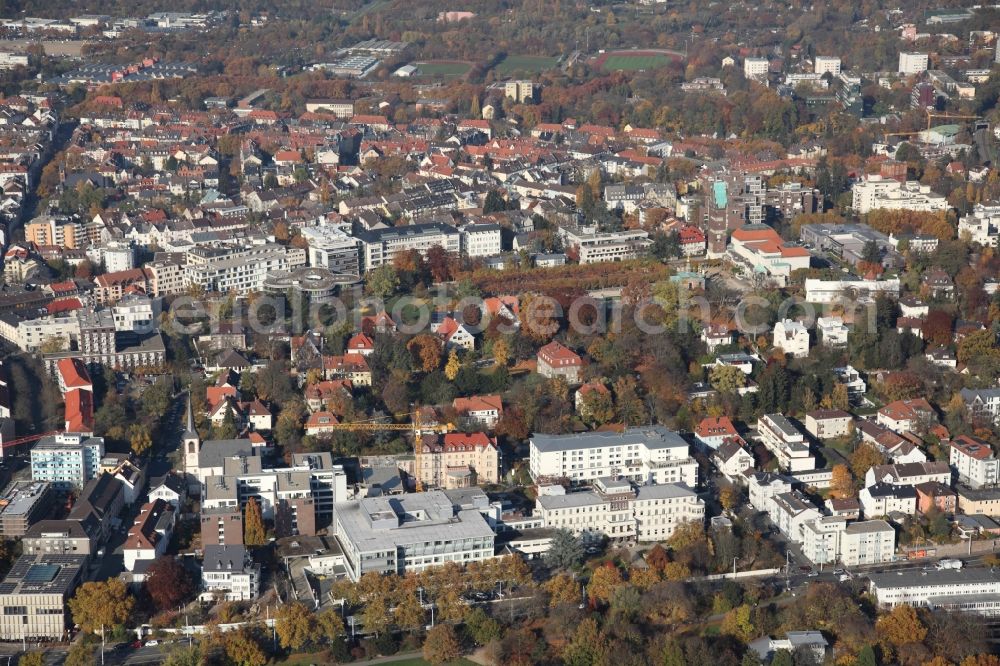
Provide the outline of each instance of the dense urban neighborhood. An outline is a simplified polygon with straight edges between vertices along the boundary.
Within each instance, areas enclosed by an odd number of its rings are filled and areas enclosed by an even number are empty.
[[[848,3],[504,0],[448,4],[438,0],[177,0],[8,0],[0,9],[0,659],[19,666],[133,664],[249,666],[347,663],[614,666],[1000,666],[1000,5]]]

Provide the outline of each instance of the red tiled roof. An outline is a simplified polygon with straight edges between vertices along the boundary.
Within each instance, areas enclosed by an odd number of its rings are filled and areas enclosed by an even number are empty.
[[[74,389],[67,392],[65,396],[65,428],[67,432],[94,432],[94,414],[93,397],[90,390]]]
[[[538,358],[550,365],[556,364],[563,365],[583,365],[582,358],[577,354],[557,341],[553,341],[539,349]]]
[[[502,401],[500,395],[484,395],[480,396],[471,396],[467,398],[455,398],[453,401],[453,408],[460,414],[471,412],[486,411],[495,410],[502,414],[503,410]]]
[[[57,370],[60,376],[62,384],[69,390],[74,389],[83,389],[92,390],[92,382],[90,377],[83,362],[77,357],[60,359],[57,363]]]

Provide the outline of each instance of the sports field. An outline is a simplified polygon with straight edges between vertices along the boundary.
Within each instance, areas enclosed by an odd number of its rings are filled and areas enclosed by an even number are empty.
[[[469,71],[471,67],[468,63],[457,61],[431,61],[415,63],[419,70],[420,76],[446,78],[455,78],[463,76]]]
[[[672,61],[669,56],[658,53],[629,53],[619,52],[606,55],[600,65],[604,70],[619,71],[626,71],[649,70],[667,66]]]
[[[516,72],[537,73],[545,71],[556,66],[558,59],[554,57],[522,55],[513,55],[508,56],[495,67],[496,71],[501,74],[510,74]]]

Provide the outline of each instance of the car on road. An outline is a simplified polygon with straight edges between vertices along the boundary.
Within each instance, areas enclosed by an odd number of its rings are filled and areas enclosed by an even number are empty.
[[[133,649],[137,649],[141,647],[142,647],[142,642],[137,640],[138,641],[135,641],[130,644]]]
[[[813,577],[817,577],[821,574],[818,573],[820,572],[814,571],[811,572],[806,575],[811,578]]]
[[[154,640],[147,641],[145,644],[145,647],[155,647],[159,645],[159,641],[154,639]]]
[[[841,576],[845,574],[847,572],[842,568],[836,568],[838,569],[834,569],[832,573],[835,575]]]

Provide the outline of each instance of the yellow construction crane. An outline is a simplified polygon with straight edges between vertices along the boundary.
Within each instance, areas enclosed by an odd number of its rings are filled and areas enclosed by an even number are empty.
[[[422,490],[420,475],[421,466],[420,459],[422,448],[420,440],[420,434],[425,431],[430,431],[436,434],[444,434],[456,431],[454,424],[447,423],[439,424],[421,424],[419,412],[414,412],[406,416],[412,416],[412,421],[408,423],[382,423],[375,421],[350,422],[326,425],[325,428],[338,431],[365,432],[395,431],[412,432],[414,436],[414,469],[417,480],[417,490]],[[440,455],[434,458],[435,465],[440,465]],[[435,478],[440,475],[436,471]]]
[[[970,115],[954,114],[943,112],[937,113],[933,113],[929,110],[926,110],[927,120],[927,129],[931,129],[932,118],[952,119],[961,120],[977,120],[981,118],[981,116]]]

